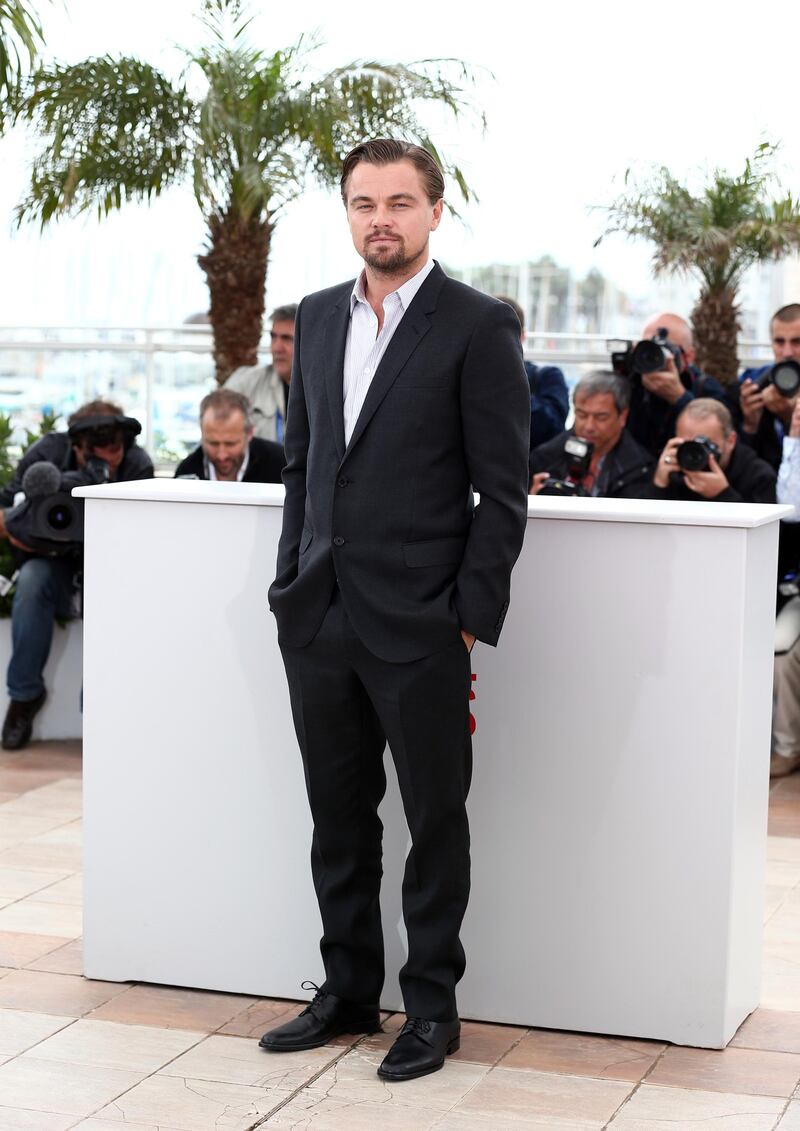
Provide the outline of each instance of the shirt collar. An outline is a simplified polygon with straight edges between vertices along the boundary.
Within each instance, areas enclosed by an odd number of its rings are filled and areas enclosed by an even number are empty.
[[[435,265],[434,260],[429,257],[425,264],[420,270],[397,289],[385,297],[397,294],[404,312],[408,309],[411,302]],[[350,310],[351,316],[357,302],[369,306],[365,293],[365,270],[362,271],[355,282],[350,298]]]

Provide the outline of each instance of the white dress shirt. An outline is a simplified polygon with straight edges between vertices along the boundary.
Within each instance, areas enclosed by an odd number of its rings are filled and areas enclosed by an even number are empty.
[[[405,312],[434,265],[434,261],[429,259],[421,270],[396,290],[387,295],[383,302],[384,320],[379,332],[377,317],[365,296],[365,271],[356,280],[350,299],[350,317],[344,357],[343,405],[345,444],[349,442],[375,372],[384,353]]]
[[[784,521],[793,522],[800,522],[800,438],[785,435],[783,439],[783,448],[777,483],[777,499],[779,503],[791,505],[795,508],[793,515],[787,517]]]

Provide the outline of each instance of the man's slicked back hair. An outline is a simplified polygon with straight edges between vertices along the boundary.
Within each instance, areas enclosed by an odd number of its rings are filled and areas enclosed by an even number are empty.
[[[423,147],[409,142],[386,138],[380,138],[366,141],[354,147],[344,158],[340,183],[343,202],[347,205],[347,187],[350,176],[356,166],[362,162],[375,165],[385,165],[407,160],[413,164],[421,176],[429,202],[433,204],[443,198],[445,186],[442,171],[435,157]]]

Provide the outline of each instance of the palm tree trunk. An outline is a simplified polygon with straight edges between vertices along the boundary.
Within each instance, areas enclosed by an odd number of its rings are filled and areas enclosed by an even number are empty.
[[[215,211],[208,219],[208,244],[205,254],[198,256],[198,262],[206,276],[210,297],[209,313],[214,339],[213,351],[217,381],[222,384],[237,367],[256,365],[258,347],[262,332],[265,303],[265,283],[272,228],[268,220],[255,218],[244,220],[231,208],[225,211]]]
[[[704,373],[717,379],[724,385],[736,386],[739,367],[737,351],[737,343],[740,327],[737,289],[728,287],[720,291],[712,290],[704,286],[692,313],[692,323],[697,354],[697,364]]]

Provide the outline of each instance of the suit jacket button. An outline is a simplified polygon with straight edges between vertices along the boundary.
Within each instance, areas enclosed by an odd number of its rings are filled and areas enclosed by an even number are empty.
[[[333,544],[338,547],[342,547],[345,543],[345,539],[341,536],[335,536],[333,539]]]
[[[349,481],[346,477],[342,476],[337,479],[337,484],[339,487],[343,487],[347,486]]]

